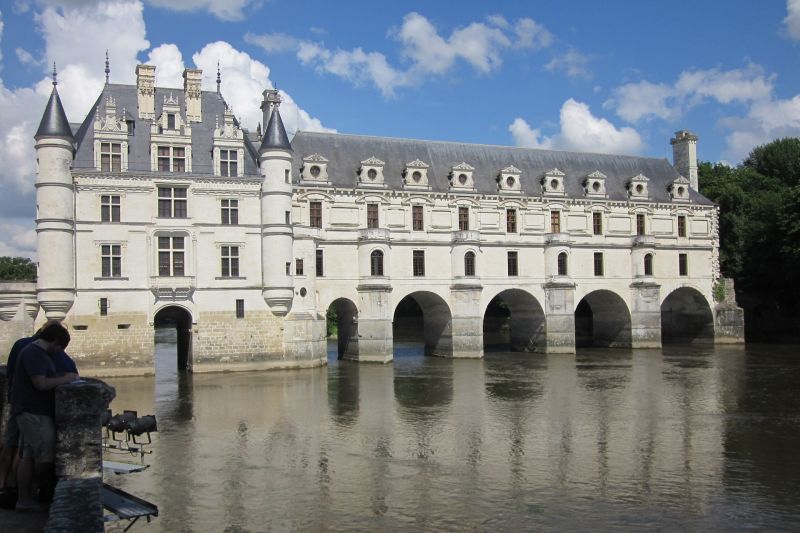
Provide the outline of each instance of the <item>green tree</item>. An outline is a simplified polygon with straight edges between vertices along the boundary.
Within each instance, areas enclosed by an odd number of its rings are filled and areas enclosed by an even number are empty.
[[[16,257],[0,256],[0,281],[35,281],[37,276],[37,268],[35,263],[30,259],[22,257]]]

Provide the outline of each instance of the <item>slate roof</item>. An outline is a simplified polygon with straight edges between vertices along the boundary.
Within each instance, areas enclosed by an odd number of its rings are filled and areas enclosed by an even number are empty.
[[[521,170],[521,186],[525,194],[539,197],[542,193],[541,179],[545,172],[556,168],[565,173],[564,183],[567,197],[586,198],[582,183],[587,175],[598,170],[607,176],[605,182],[608,199],[624,201],[628,199],[626,185],[632,177],[642,173],[649,178],[649,201],[672,202],[667,188],[680,175],[666,159],[497,146],[326,133],[300,132],[292,139],[294,169],[299,173],[304,158],[317,153],[328,159],[327,172],[332,184],[339,187],[354,187],[357,182],[357,173],[363,160],[373,156],[384,161],[383,176],[389,189],[401,189],[403,181],[402,173],[407,163],[419,159],[430,165],[427,174],[432,191],[450,191],[448,176],[452,167],[464,162],[474,167],[473,178],[478,193],[497,194],[496,178],[500,170],[512,165]],[[690,191],[693,203],[712,205],[711,201],[694,191]]]
[[[276,107],[271,115],[259,150],[272,149],[280,149],[288,151],[293,151],[280,115],[279,108]]]
[[[52,91],[41,120],[40,124],[34,137],[37,140],[42,137],[59,137],[73,142],[73,133],[60,100],[56,86],[54,82]]]

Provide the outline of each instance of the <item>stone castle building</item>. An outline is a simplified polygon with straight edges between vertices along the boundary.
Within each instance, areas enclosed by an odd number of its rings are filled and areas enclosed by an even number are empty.
[[[572,354],[577,346],[658,347],[669,341],[741,342],[741,314],[731,301],[714,303],[715,285],[719,283],[717,207],[697,192],[696,135],[680,130],[673,140],[675,167],[660,159],[298,131],[290,141],[281,120],[279,92],[266,89],[262,98],[264,132],[243,130],[219,91],[202,91],[200,69],[185,69],[183,90],[157,87],[154,66],[138,65],[136,86],[107,83],[82,124],[68,124],[55,84],[36,135],[38,279],[34,298],[5,297],[2,318],[7,322],[35,316],[64,319],[72,334],[71,352],[86,374],[142,374],[154,372],[154,328],[171,325],[178,329],[179,365],[197,371],[240,370],[321,365],[326,363],[326,312],[336,310],[340,356],[361,361],[391,362],[394,337],[416,332],[424,341],[426,353],[449,357],[482,357],[485,347]]]

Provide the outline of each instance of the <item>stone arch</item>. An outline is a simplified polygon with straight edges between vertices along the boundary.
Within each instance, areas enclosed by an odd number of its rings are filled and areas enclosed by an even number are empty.
[[[585,347],[590,346],[619,348],[632,346],[631,326],[631,316],[627,305],[623,298],[609,290],[602,289],[591,292],[582,298],[575,309],[575,347]]]
[[[423,343],[425,355],[452,357],[452,314],[448,304],[442,297],[432,292],[424,291],[416,291],[407,295],[397,303],[393,316],[393,338],[395,342]]]
[[[492,298],[484,311],[483,320],[484,351],[522,351],[527,352],[544,351],[546,346],[546,319],[542,306],[534,296],[522,289],[508,289],[502,291]]]
[[[177,367],[178,371],[191,371],[192,365],[192,327],[193,319],[190,311],[182,306],[174,305],[166,305],[157,311],[154,316],[153,323],[155,329],[164,329],[175,328],[177,335]]]
[[[685,343],[714,343],[714,322],[712,310],[707,300],[697,289],[690,287],[680,287],[670,293],[661,304],[661,315],[662,343],[666,344]]]
[[[326,313],[326,319],[330,321],[335,317],[335,321],[337,333],[337,349],[338,359],[358,359],[358,309],[355,303],[347,298],[341,297],[334,300],[328,307]]]

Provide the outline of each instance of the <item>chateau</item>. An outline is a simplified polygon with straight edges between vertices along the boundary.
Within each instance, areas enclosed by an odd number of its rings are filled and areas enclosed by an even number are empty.
[[[70,350],[84,373],[100,375],[153,373],[154,328],[171,325],[178,329],[179,365],[197,372],[314,366],[326,363],[326,312],[336,310],[341,358],[390,363],[397,328],[414,309],[427,354],[449,357],[482,357],[486,346],[550,353],[575,353],[576,346],[658,347],[667,342],[742,342],[742,316],[730,298],[715,303],[715,288],[719,282],[717,207],[698,193],[696,136],[684,130],[673,138],[674,166],[662,159],[298,131],[290,141],[280,115],[281,98],[276,90],[263,91],[263,132],[243,130],[220,92],[201,90],[201,70],[185,69],[183,89],[156,88],[156,68],[139,64],[136,86],[107,83],[83,122],[69,125],[55,85],[35,137],[38,171],[36,187],[39,274],[34,299],[6,297],[1,317],[7,322],[33,316],[64,319],[72,334]]]

